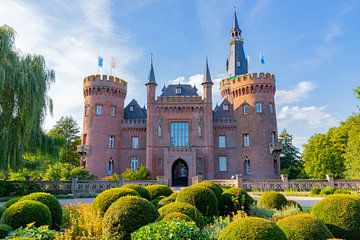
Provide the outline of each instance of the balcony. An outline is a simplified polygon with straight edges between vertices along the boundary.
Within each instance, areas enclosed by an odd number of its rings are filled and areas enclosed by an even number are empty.
[[[77,152],[81,155],[89,155],[90,150],[90,146],[88,145],[78,145],[77,148]]]
[[[275,152],[281,152],[282,148],[282,147],[281,143],[277,142],[273,143],[269,143],[269,147],[270,153],[271,154]]]

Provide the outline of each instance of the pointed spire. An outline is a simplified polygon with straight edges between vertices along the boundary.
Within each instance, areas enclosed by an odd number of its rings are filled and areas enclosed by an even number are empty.
[[[211,79],[211,77],[208,65],[208,59],[206,56],[206,63],[204,75],[202,84],[210,84],[212,85],[213,83]]]
[[[156,79],[155,81],[155,76],[153,66],[153,60],[152,58],[153,54],[151,53],[150,69],[149,72],[147,82],[145,85],[151,84],[155,84],[153,85],[157,86]]]
[[[164,85],[162,89],[162,92],[164,92],[166,88],[165,82]]]
[[[196,92],[197,90],[195,83],[194,82],[193,88]]]
[[[236,12],[236,8],[234,5],[234,14],[232,26],[232,31],[238,31],[242,32],[241,31],[238,24],[237,16]]]

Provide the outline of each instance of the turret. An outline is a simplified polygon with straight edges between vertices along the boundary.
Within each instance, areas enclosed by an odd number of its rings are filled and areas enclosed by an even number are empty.
[[[206,63],[205,67],[203,80],[202,84],[203,88],[203,95],[205,102],[207,102],[211,104],[212,100],[212,87],[213,83],[211,77],[208,65],[208,60],[206,57]]]

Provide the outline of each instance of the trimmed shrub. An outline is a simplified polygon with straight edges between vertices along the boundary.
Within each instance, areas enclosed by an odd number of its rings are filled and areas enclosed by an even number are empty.
[[[3,207],[8,208],[13,204],[20,200],[21,197],[16,197],[12,198],[5,202],[5,205],[4,203]]]
[[[351,194],[351,191],[344,189],[336,189],[334,193],[335,194]]]
[[[194,206],[205,216],[209,217],[213,216],[217,214],[218,205],[216,196],[213,192],[213,191],[208,188],[202,186],[196,185],[193,186],[184,188],[178,193],[176,201],[177,202],[190,204]]]
[[[44,204],[49,208],[51,215],[52,222],[50,228],[58,230],[60,229],[62,221],[62,208],[60,202],[52,195],[49,193],[40,192],[36,193],[33,193],[23,197],[18,201],[28,200],[32,200],[40,202]]]
[[[4,238],[13,230],[11,226],[4,224],[0,224],[0,239],[3,239]]]
[[[246,212],[249,212],[250,206],[254,201],[252,197],[243,189],[236,187],[232,187],[232,188],[225,190],[222,195],[223,195],[224,204],[223,213],[226,214],[230,214],[237,211],[242,210]]]
[[[249,217],[245,218],[240,218],[235,220],[226,226],[220,233],[219,240],[235,240],[233,239],[251,240],[255,239],[258,240],[267,240],[271,239],[282,240],[286,240],[286,236],[278,226],[269,220],[261,218],[253,217]]]
[[[313,195],[319,195],[321,191],[321,188],[319,187],[313,187],[310,192],[312,196]]]
[[[338,194],[329,196],[318,202],[311,208],[311,213],[313,214],[325,223],[334,236],[335,237],[349,239],[360,239],[360,201],[358,197],[356,197],[344,194]]]
[[[4,224],[10,225],[12,228],[16,229],[20,227],[26,227],[26,225],[30,223],[35,222],[35,226],[50,225],[51,223],[51,214],[49,208],[44,204],[37,201],[31,200],[23,200],[25,201],[20,201],[12,205],[4,212],[0,222]]]
[[[293,207],[297,208],[301,211],[303,211],[303,209],[301,205],[297,202],[292,200],[288,200],[286,206],[284,207]]]
[[[266,191],[268,192],[264,192],[260,197],[257,202],[257,206],[264,208],[274,209],[278,209],[279,210],[287,204],[287,200],[283,194],[273,191]]]
[[[163,217],[171,213],[178,212],[179,212],[188,216],[192,219],[197,223],[199,223],[200,219],[200,215],[201,215],[199,211],[196,207],[192,205],[187,203],[173,202],[162,207],[158,209],[160,216],[164,216]]]
[[[139,193],[141,197],[142,197],[148,200],[151,200],[150,194],[148,190],[144,187],[137,184],[128,184],[124,185],[120,188],[127,188],[132,189]]]
[[[173,192],[168,186],[159,184],[154,184],[156,185],[149,185],[145,187],[149,192],[151,200],[156,199],[161,196],[162,196],[166,197],[171,195]]]
[[[140,194],[136,191],[132,189],[128,188],[114,188],[103,191],[99,194],[94,200],[91,207],[94,212],[98,212],[101,216],[103,216],[111,205],[120,198],[126,196],[130,195],[133,196],[140,196]]]
[[[5,207],[1,206],[0,207],[0,220],[2,215],[6,209]]]
[[[170,196],[162,198],[157,204],[159,208],[160,207],[164,206],[168,204],[176,201],[176,198],[178,193],[176,192],[175,192],[170,195]]]
[[[126,196],[119,199],[110,206],[108,210],[105,214],[102,224],[103,232],[105,239],[130,239],[130,234],[138,229],[143,226],[153,222],[160,216],[156,208],[147,200],[143,198],[135,196]]]
[[[174,221],[163,221],[150,224],[141,228],[132,234],[131,235],[131,239],[144,240],[161,240],[186,239],[207,240],[211,238],[207,234],[197,227],[194,222],[189,222],[181,220],[176,220]]]
[[[219,212],[222,211],[224,204],[223,196],[223,192],[222,188],[218,185],[210,181],[203,181],[199,183],[199,185],[204,186],[212,190],[216,197],[218,202],[218,208]]]
[[[299,214],[287,217],[277,222],[277,224],[285,234],[288,240],[312,239],[321,240],[325,240],[334,237],[330,231],[323,222],[312,215],[307,213]]]
[[[194,222],[194,220],[190,217],[187,215],[180,212],[174,212],[170,213],[166,215],[162,218],[162,221],[168,221],[179,220],[179,219],[181,220]]]
[[[335,190],[337,190],[333,187],[326,187],[325,189],[321,190],[320,195],[325,195],[325,196],[329,195],[334,194]]]

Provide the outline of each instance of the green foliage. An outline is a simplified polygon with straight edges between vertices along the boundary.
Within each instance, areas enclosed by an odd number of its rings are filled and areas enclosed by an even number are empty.
[[[196,207],[204,216],[211,217],[217,214],[218,212],[218,204],[216,196],[213,192],[213,191],[208,188],[198,185],[188,187],[184,188],[178,193],[176,201],[177,202],[190,204]]]
[[[354,88],[354,93],[355,93],[357,98],[360,99],[360,87],[359,87],[355,89]]]
[[[71,164],[65,163],[57,163],[53,165],[50,165],[44,175],[43,179],[46,180],[69,180],[70,178],[70,172],[73,167]]]
[[[336,194],[329,196],[318,202],[311,208],[311,213],[324,222],[335,237],[349,239],[359,239],[360,233],[360,201],[358,197],[347,195]]]
[[[301,205],[297,202],[292,200],[288,200],[286,205],[285,208],[288,207],[293,207],[299,209],[301,211],[303,211],[303,209]]]
[[[335,194],[351,194],[351,191],[344,189],[336,189],[334,193]]]
[[[218,205],[218,211],[221,212],[224,206],[223,192],[222,188],[218,185],[210,181],[203,181],[199,183],[200,186],[204,186],[212,190],[215,195],[217,199]]]
[[[310,192],[312,196],[313,195],[314,196],[315,195],[319,195],[321,191],[321,188],[319,187],[313,187]]]
[[[13,230],[11,226],[4,224],[0,224],[0,239],[3,239],[4,238]]]
[[[13,204],[20,200],[22,198],[20,197],[14,197],[10,199],[4,203],[3,207],[8,208]]]
[[[272,220],[276,221],[275,222],[280,220],[286,217],[294,215],[299,214],[302,212],[302,207],[298,204],[295,202],[293,202],[297,204],[298,205],[292,204],[290,204],[290,206],[288,201],[288,205],[284,206],[281,210],[276,210],[272,216]]]
[[[277,224],[285,234],[288,240],[299,240],[308,239],[325,240],[333,237],[332,233],[329,230],[323,222],[310,214],[304,213],[303,214],[299,214],[287,217],[277,222]]]
[[[50,230],[48,226],[44,226],[36,227],[35,228],[34,223],[29,223],[25,228],[21,227],[10,233],[6,239],[9,240],[11,239],[16,240],[21,240],[19,239],[26,240],[50,240],[55,239],[55,238],[58,234],[59,233],[54,230]]]
[[[200,224],[200,215],[201,215],[198,209],[194,206],[190,204],[186,203],[173,202],[162,207],[158,209],[160,216],[162,216],[163,217],[171,213],[178,212],[182,213],[190,217],[195,222],[198,224]]]
[[[158,205],[157,203],[158,207],[160,207],[164,206],[168,204],[176,201],[177,195],[179,193],[175,192],[170,195],[170,196],[162,198],[158,203]]]
[[[287,200],[283,194],[273,191],[266,191],[268,192],[264,192],[260,197],[257,202],[257,206],[270,209],[278,209],[278,210],[282,208],[287,204]]]
[[[360,165],[359,161],[360,151],[360,114],[356,114],[348,118],[345,123],[342,124],[345,125],[347,132],[348,139],[346,148],[345,159],[346,177],[349,178],[356,179],[360,178]]]
[[[6,207],[0,206],[0,220],[1,218],[1,217],[3,213],[6,209]]]
[[[52,218],[51,224],[51,228],[54,229],[59,230],[61,225],[63,212],[62,214],[62,208],[60,203],[54,196],[49,193],[39,192],[35,193],[33,193],[23,197],[18,201],[28,200],[32,200],[40,202],[44,204],[49,208],[51,215],[51,220]]]
[[[78,177],[78,180],[92,180],[97,179],[97,177],[91,174],[88,170],[83,167],[74,167],[76,168],[72,168],[70,172],[70,179],[75,176]]]
[[[273,239],[282,240],[286,240],[286,236],[278,226],[272,222],[268,220],[260,218],[254,217],[248,217],[246,218],[241,218],[237,219],[224,228],[220,234],[219,240],[235,240],[233,239],[251,240],[255,239],[258,240],[266,240]]]
[[[140,166],[137,171],[133,171],[129,168],[126,169],[122,174],[123,178],[126,180],[150,180],[150,173],[148,169],[144,166]]]
[[[35,226],[50,225],[51,223],[51,214],[49,208],[44,204],[37,201],[31,200],[25,200],[23,201],[19,201],[10,206],[3,214],[0,221],[1,223],[9,225],[15,229],[16,229],[22,226],[23,227],[30,223],[35,222]]]
[[[272,217],[276,212],[276,210],[275,209],[271,209],[263,208],[252,205],[251,204],[249,211],[249,215],[259,217],[267,219],[272,219]]]
[[[125,184],[127,185],[123,185],[122,188],[127,188],[132,189],[139,193],[141,197],[142,197],[148,200],[151,200],[150,194],[148,190],[144,187],[137,184]]]
[[[135,231],[141,227],[153,222],[160,216],[156,208],[146,199],[134,196],[127,196],[119,199],[114,203],[110,206],[104,217],[102,225],[104,237],[107,239],[115,239],[119,240],[126,239],[130,239],[130,234]]]
[[[110,206],[117,200],[122,197],[130,195],[135,196],[140,196],[140,194],[136,191],[132,189],[128,188],[114,188],[103,191],[99,194],[95,199],[92,204],[92,209],[94,212],[98,212],[101,216],[105,216],[104,215]]]
[[[230,214],[237,211],[242,210],[246,212],[248,212],[251,204],[254,202],[253,198],[243,189],[236,187],[232,187],[232,188],[225,190],[222,195],[223,195],[224,207],[223,212],[226,214]]]
[[[208,235],[196,226],[195,223],[181,220],[176,220],[172,221],[163,221],[150,224],[141,228],[135,232],[131,234],[131,239],[144,240],[165,240],[184,239],[209,240],[211,239]]]
[[[0,181],[0,197],[11,196],[17,196],[21,195],[21,196],[29,194],[29,193],[41,191],[41,189],[40,185],[34,182],[28,181],[14,181],[16,182],[10,181]]]
[[[334,194],[335,190],[335,188],[333,187],[326,187],[326,188],[320,191],[320,195],[325,196],[329,195]]]
[[[162,216],[162,221],[171,221],[179,219],[186,221],[189,221],[194,222],[194,220],[192,218],[185,214],[180,212],[173,212],[168,214],[163,217]]]
[[[149,185],[145,187],[146,191],[147,189],[150,195],[150,199],[154,200],[162,196],[166,196],[164,197],[170,196],[173,192],[168,186],[159,184],[154,184],[156,185]]]

